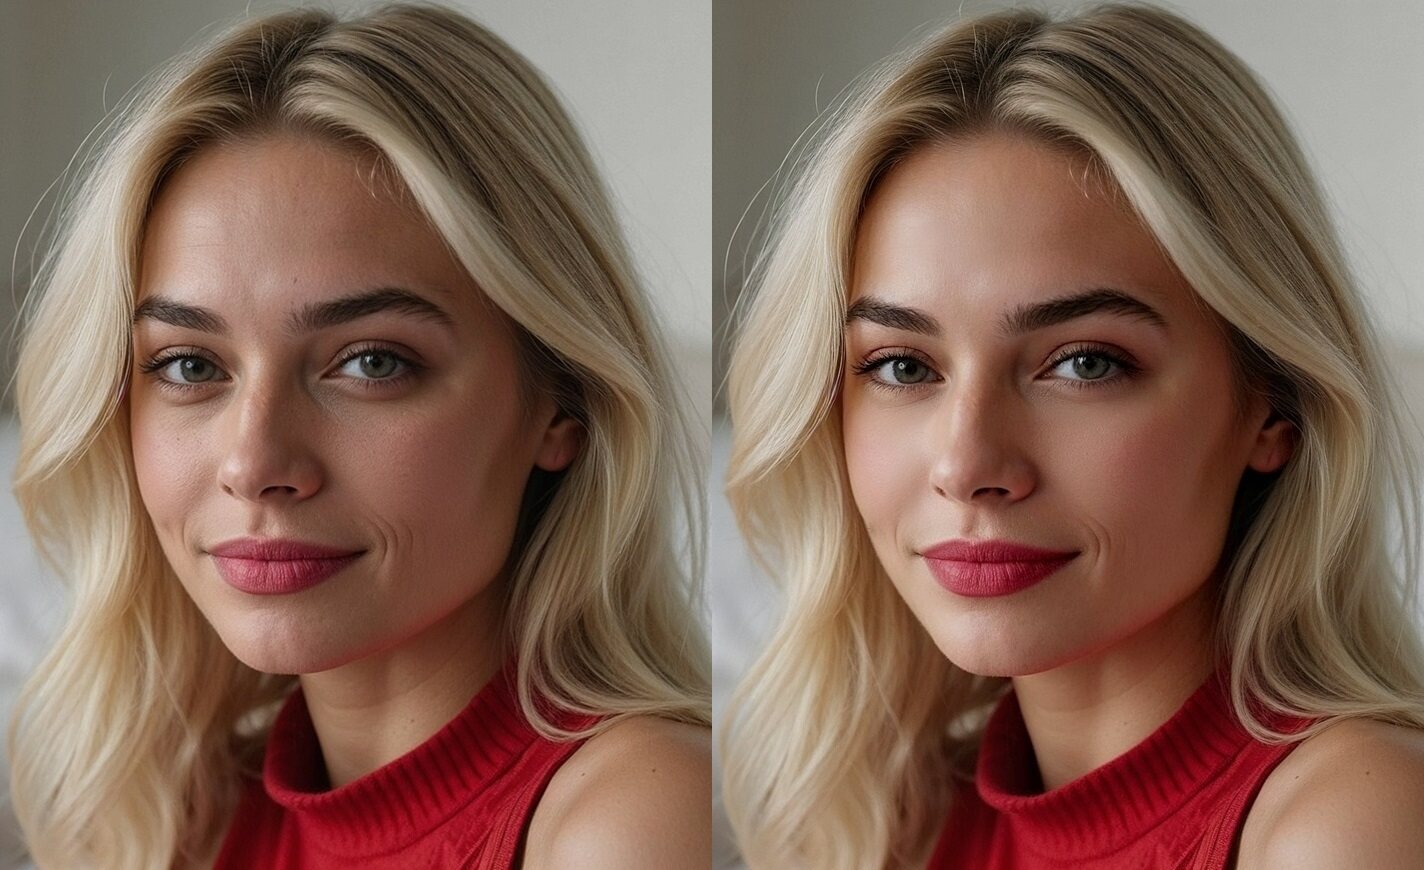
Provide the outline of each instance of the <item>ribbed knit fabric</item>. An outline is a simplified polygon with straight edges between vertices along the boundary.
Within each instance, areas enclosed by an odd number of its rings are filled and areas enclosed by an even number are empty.
[[[215,866],[219,868],[281,870],[336,868],[470,868],[493,870],[514,867],[522,836],[535,805],[554,772],[581,743],[548,741],[532,729],[521,713],[513,689],[513,660],[509,661],[458,715],[428,740],[396,760],[339,788],[332,789],[302,690],[291,694],[275,721],[266,748],[262,781],[250,779]],[[560,722],[573,727],[592,722],[587,718],[568,718]]]
[[[933,869],[1015,870],[1033,868],[1132,868],[1227,868],[1246,813],[1267,775],[1298,743],[1271,745],[1254,740],[1236,720],[1229,701],[1227,664],[1224,660],[1167,722],[1137,745],[1103,766],[1046,793],[1014,691],[1003,696],[986,725],[977,763],[974,788],[960,788],[929,865]],[[1280,730],[1294,733],[1314,720],[1269,717]]]

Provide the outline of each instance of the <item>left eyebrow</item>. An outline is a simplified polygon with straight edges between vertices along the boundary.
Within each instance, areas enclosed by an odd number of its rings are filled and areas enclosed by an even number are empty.
[[[295,334],[325,329],[384,311],[391,311],[433,321],[454,328],[453,318],[439,305],[417,294],[400,288],[383,287],[322,302],[309,303],[288,319],[288,331]],[[210,309],[184,304],[163,296],[151,296],[137,307],[132,318],[134,325],[146,318],[181,327],[216,333],[225,333],[229,330],[222,317]]]
[[[1007,336],[1022,334],[1097,312],[1106,312],[1144,321],[1162,329],[1167,329],[1166,320],[1155,308],[1131,295],[1111,288],[1096,288],[1085,292],[1059,297],[1042,302],[1018,306],[1001,317],[1000,332]]]

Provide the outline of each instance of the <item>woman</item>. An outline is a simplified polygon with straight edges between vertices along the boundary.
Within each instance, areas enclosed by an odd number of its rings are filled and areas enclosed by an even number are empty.
[[[114,137],[73,204],[27,326],[16,387],[23,439],[15,489],[34,535],[76,596],[60,640],[25,689],[10,741],[15,807],[39,866],[705,867],[709,787],[707,653],[697,615],[700,540],[695,450],[660,342],[590,157],[553,94],[524,59],[482,27],[441,7],[399,4],[348,21],[305,9],[247,22],[163,72]]]
[[[1151,6],[1110,4],[1058,21],[1033,11],[1002,12],[956,24],[885,64],[847,101],[787,202],[734,347],[728,395],[734,435],[727,490],[744,534],[785,585],[786,612],[729,710],[723,795],[750,867],[1406,867],[1424,853],[1424,653],[1413,617],[1417,518],[1414,472],[1379,351],[1300,150],[1251,72],[1197,27]],[[1384,535],[1395,507],[1408,543],[1404,573],[1395,572]]]

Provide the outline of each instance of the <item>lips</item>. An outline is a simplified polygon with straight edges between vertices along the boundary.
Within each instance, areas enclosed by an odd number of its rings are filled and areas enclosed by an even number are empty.
[[[358,553],[356,549],[335,547],[289,539],[264,538],[238,538],[221,543],[208,550],[212,555],[237,559],[282,560],[340,558]]]
[[[252,594],[266,595],[291,593],[317,585],[357,560],[365,552],[294,540],[244,538],[224,542],[209,549],[224,580],[237,589]]]
[[[1077,552],[1044,549],[1002,540],[971,541],[956,540],[937,544],[921,551],[931,572],[942,587],[957,594],[968,597],[990,597],[1011,594],[1035,585],[1057,571],[1077,556]]]

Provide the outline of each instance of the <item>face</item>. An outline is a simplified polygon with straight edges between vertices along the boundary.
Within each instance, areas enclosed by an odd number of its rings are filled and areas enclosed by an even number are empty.
[[[879,560],[904,600],[949,660],[970,672],[999,676],[1031,675],[1126,641],[1204,590],[1222,554],[1234,494],[1245,470],[1276,471],[1290,456],[1289,424],[1274,417],[1264,399],[1252,399],[1244,418],[1237,410],[1226,334],[1126,205],[1088,172],[1084,160],[1021,138],[995,133],[915,150],[877,185],[859,224],[845,339],[847,367],[840,403],[845,456],[853,496]],[[1005,541],[1065,555],[1034,570],[1023,553],[955,553],[947,542]],[[986,558],[1019,563],[978,568],[965,562]]]
[[[531,398],[512,325],[492,306],[417,211],[376,176],[370,158],[310,139],[284,136],[202,149],[164,184],[146,225],[133,336],[135,361],[128,401],[132,449],[142,499],[166,556],[191,598],[237,658],[272,674],[322,671],[401,644],[466,604],[494,597],[512,545],[521,496],[532,469],[559,470],[573,460],[579,433],[546,396]],[[306,588],[256,592],[242,589],[245,559],[219,560],[211,550],[240,538],[293,539],[356,554],[340,563],[313,561],[258,575],[302,576],[301,568],[340,566],[324,580]]]

